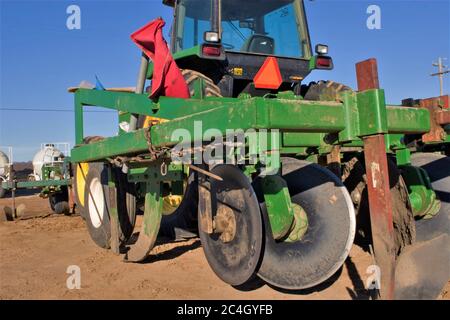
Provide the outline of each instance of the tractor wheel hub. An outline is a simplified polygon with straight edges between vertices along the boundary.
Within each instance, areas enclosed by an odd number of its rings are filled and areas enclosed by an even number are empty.
[[[231,242],[234,238],[236,233],[236,219],[233,210],[229,207],[223,204],[219,204],[217,209],[217,213],[214,218],[213,225],[215,233],[220,233],[220,239],[225,243]]]

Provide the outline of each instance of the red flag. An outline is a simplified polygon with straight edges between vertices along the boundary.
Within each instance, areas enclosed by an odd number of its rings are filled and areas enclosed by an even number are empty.
[[[165,96],[181,98],[190,98],[189,89],[180,70],[173,59],[162,33],[162,29],[165,24],[164,19],[158,18],[143,27],[132,34],[131,38],[137,45],[153,62],[154,68],[152,82],[152,90],[150,98],[154,98],[160,96]]]

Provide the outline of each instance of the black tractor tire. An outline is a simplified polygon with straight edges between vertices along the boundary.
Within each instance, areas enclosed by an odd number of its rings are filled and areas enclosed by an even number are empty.
[[[85,211],[84,209],[85,220],[90,237],[99,247],[109,249],[110,247],[111,230],[109,208],[108,172],[103,163],[90,163],[88,173],[86,177],[85,192],[84,198],[85,200]]]
[[[356,243],[367,249],[368,245],[372,243],[368,194],[364,160],[363,156],[353,158],[349,161],[344,163],[342,180],[350,194],[355,207],[355,211],[357,215],[357,234],[355,240]],[[408,246],[415,242],[416,234],[414,217],[410,203],[406,185],[396,165],[393,160],[388,159],[390,192],[392,198],[395,244],[395,248],[397,256]]]
[[[121,243],[126,243],[133,233],[136,220],[136,193],[134,184],[129,183],[127,179],[127,175],[123,173],[120,168],[114,168],[115,180],[117,181],[116,185],[117,199],[117,207],[119,223],[120,226],[119,231],[119,239]]]
[[[214,84],[213,80],[203,74],[193,70],[187,69],[183,69],[182,73],[187,85],[188,85],[191,97],[195,95],[195,88],[194,86],[197,80],[202,79],[205,85],[202,94],[203,97],[222,97],[221,91],[218,86]]]
[[[75,199],[77,210],[84,219],[86,223],[90,236],[97,245],[103,248],[110,248],[111,228],[109,214],[110,203],[109,192],[110,188],[108,184],[108,166],[102,162],[86,163],[84,166],[87,172],[83,172],[83,167],[78,163],[74,170],[74,187]],[[120,168],[111,168],[116,182],[116,196],[117,210],[119,222],[119,238],[120,244],[124,244],[131,236],[133,232],[136,219],[136,202],[134,185],[128,183],[126,174],[123,173]],[[90,211],[89,202],[93,200],[89,196],[89,186],[95,178],[99,181],[103,194],[103,201],[101,217],[100,221],[97,220],[93,221],[93,216]],[[86,144],[103,140],[103,137],[89,137],[84,140]],[[78,185],[80,178],[85,180],[81,184],[83,190],[79,190]]]
[[[62,187],[60,191],[56,193],[49,195],[49,204],[52,210],[55,214],[66,214],[66,215],[70,214],[70,210],[69,201],[68,191],[67,187]]]
[[[86,176],[89,170],[89,166],[93,163],[76,163],[73,168],[73,186],[72,184],[74,195],[75,209],[80,215],[84,220],[86,216],[86,211],[84,199],[85,189],[85,182]],[[92,136],[88,137],[84,137],[83,144],[88,144],[100,141],[104,139],[103,137],[99,136]]]
[[[335,101],[339,99],[340,94],[346,91],[352,91],[351,88],[343,84],[332,81],[324,81],[322,80],[318,82],[312,82],[308,85],[304,85],[301,90],[303,96],[305,100],[319,101],[320,100],[331,101]]]

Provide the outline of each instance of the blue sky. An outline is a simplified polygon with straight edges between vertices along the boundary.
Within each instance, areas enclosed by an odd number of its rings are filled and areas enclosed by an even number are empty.
[[[0,145],[13,145],[15,161],[30,160],[42,142],[74,142],[73,96],[67,92],[66,88],[79,84],[82,79],[94,82],[97,74],[106,87],[123,86],[135,86],[140,53],[129,37],[131,33],[154,18],[161,16],[167,21],[166,35],[172,20],[171,9],[162,5],[162,0],[115,1],[20,1],[0,0]],[[356,87],[354,64],[369,57],[378,58],[381,86],[385,89],[388,102],[396,105],[405,97],[422,97],[437,96],[439,92],[438,80],[429,76],[434,69],[430,64],[440,56],[450,58],[450,0],[408,1],[344,1],[316,0],[306,3],[312,42],[328,44],[335,63],[335,70],[315,72],[306,81],[330,79]],[[85,116],[86,135],[112,135],[117,129],[117,118],[113,112],[101,113],[90,113]],[[81,7],[81,30],[67,30],[66,25],[66,9],[71,3]],[[367,7],[373,4],[381,7],[381,30],[370,30],[366,27]],[[69,110],[69,112],[35,112],[4,109],[24,109],[36,109]],[[447,76],[445,83],[446,94],[450,92],[450,82]]]

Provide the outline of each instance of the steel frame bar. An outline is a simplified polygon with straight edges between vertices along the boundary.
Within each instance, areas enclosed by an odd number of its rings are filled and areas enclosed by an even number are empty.
[[[31,181],[9,181],[9,180],[1,183],[2,188],[9,190],[15,188],[21,188],[19,189],[26,188],[40,188],[54,186],[67,186],[71,185],[71,180],[69,179],[64,179],[60,180],[53,180]]]
[[[178,138],[171,135],[179,128],[185,128],[193,138],[191,142],[201,141],[202,137],[195,138],[195,124],[201,121],[204,131],[212,128],[221,130],[225,137],[227,130],[240,129],[280,129],[287,137],[288,147],[294,147],[294,140],[298,141],[297,148],[302,146],[302,137],[306,138],[304,146],[312,146],[316,143],[318,147],[327,144],[323,140],[325,133],[338,133],[348,130],[347,122],[363,123],[356,112],[351,120],[346,120],[344,104],[335,102],[318,102],[294,100],[280,100],[259,98],[245,99],[223,99],[188,100],[168,98],[161,98],[158,103],[153,103],[144,95],[81,89],[76,92],[76,128],[77,144],[81,144],[83,140],[82,119],[82,109],[84,105],[98,105],[109,108],[133,113],[153,116],[171,120],[151,127],[151,142],[154,147],[171,146],[178,143]],[[141,129],[133,132],[125,133],[94,143],[73,148],[71,157],[73,162],[85,162],[99,160],[120,155],[130,155],[146,152],[148,147],[145,131]],[[411,108],[387,107],[387,131],[393,133],[407,131],[411,133],[422,133],[429,131],[429,114],[427,110]],[[355,141],[360,141],[362,128],[354,128],[353,133],[346,135]]]
[[[386,153],[385,139],[383,129],[383,121],[387,120],[380,117],[380,126],[377,128],[380,132],[363,137],[364,145],[365,164],[366,170],[372,237],[376,262],[381,270],[381,284],[380,293],[382,298],[390,300],[394,298],[395,284],[395,265],[396,253],[395,251],[392,200],[390,193],[389,170]],[[370,92],[379,88],[377,67],[377,63],[375,59],[370,59],[357,64],[357,69],[358,88],[360,92]],[[378,115],[383,115],[383,101],[378,101]]]

